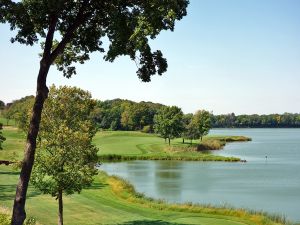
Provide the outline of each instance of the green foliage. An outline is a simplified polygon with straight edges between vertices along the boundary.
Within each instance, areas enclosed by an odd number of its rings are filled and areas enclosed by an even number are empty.
[[[169,139],[170,143],[170,139],[172,139],[180,136],[184,128],[182,123],[183,113],[181,109],[175,106],[167,107],[168,106],[164,107],[155,115],[154,120],[154,128],[155,132],[159,134],[162,138]]]
[[[3,225],[10,225],[11,223],[11,219],[10,210],[7,208],[3,208],[5,207],[0,206],[0,224]],[[24,221],[24,225],[38,225],[38,224],[35,219],[36,218],[30,217]]]
[[[8,125],[9,120],[15,120],[16,123],[21,130],[26,131],[28,130],[29,122],[31,114],[31,110],[33,106],[34,100],[34,96],[27,96],[17,100],[13,101],[9,106],[4,109],[2,114],[6,119]]]
[[[0,124],[0,150],[2,150],[2,143],[7,139],[3,136],[2,132],[2,128],[3,129],[1,122]]]
[[[211,123],[210,114],[208,111],[203,110],[199,110],[194,114],[190,124],[189,127],[189,128],[191,131],[192,137],[200,138],[202,141],[202,137],[208,134],[209,131],[211,127]]]
[[[153,126],[153,120],[154,116],[157,112],[163,105],[155,103],[149,102],[143,102],[137,103],[132,101],[119,99],[113,99],[115,100],[98,101],[92,117],[99,127],[103,129],[118,130],[142,130],[144,126]]]
[[[148,126],[144,126],[142,130],[143,133],[152,133],[152,129],[150,125],[146,125]]]
[[[212,122],[212,126],[218,128],[249,128],[247,127],[256,128],[289,128],[287,127],[294,128],[300,128],[300,114],[298,113],[271,114],[267,115],[259,115],[255,114],[251,115],[239,115],[237,116],[233,113],[229,114],[223,115],[212,115],[211,118]]]
[[[5,108],[5,104],[1,99],[0,101],[0,110],[3,110]]]
[[[67,194],[79,193],[83,187],[91,185],[94,176],[97,172],[95,165],[97,162],[97,148],[91,144],[92,139],[96,132],[96,128],[90,119],[90,115],[95,105],[95,101],[91,100],[91,94],[78,88],[64,87],[57,88],[53,85],[50,89],[49,96],[45,103],[39,135],[40,139],[40,146],[37,150],[36,157],[36,161],[33,170],[31,181],[36,187],[44,193],[57,197],[60,190]]]
[[[0,2],[0,22],[10,24],[12,30],[16,30],[16,35],[10,40],[13,42],[18,42],[22,44],[31,45],[41,42],[46,39],[42,46],[45,50],[43,55],[43,59],[57,65],[58,70],[63,71],[64,76],[70,77],[77,72],[73,63],[83,63],[90,58],[90,53],[95,51],[104,52],[102,44],[102,38],[107,37],[110,43],[104,59],[111,62],[115,60],[118,56],[127,55],[139,65],[137,73],[138,77],[143,81],[147,82],[151,80],[151,76],[157,73],[160,75],[167,70],[167,61],[162,55],[161,51],[152,51],[149,45],[149,39],[155,39],[158,34],[163,30],[174,30],[175,21],[181,19],[187,14],[186,9],[188,5],[188,0],[164,1],[153,0],[145,1],[99,1],[95,0],[71,1],[63,1],[59,0],[43,1],[30,0],[16,1],[6,0]],[[53,37],[58,39],[52,41]]]

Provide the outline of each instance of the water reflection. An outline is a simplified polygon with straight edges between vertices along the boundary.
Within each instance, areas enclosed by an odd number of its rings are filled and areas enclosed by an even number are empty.
[[[181,194],[183,190],[182,185],[182,178],[183,166],[181,163],[174,161],[165,161],[167,162],[158,161],[155,165],[155,181],[154,179],[155,185],[155,191],[161,196],[171,195],[174,199],[174,201],[180,201],[181,199]]]

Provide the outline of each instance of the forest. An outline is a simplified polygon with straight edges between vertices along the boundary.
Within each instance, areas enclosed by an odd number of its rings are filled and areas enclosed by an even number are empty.
[[[139,130],[148,133],[154,133],[154,118],[165,105],[159,103],[147,102],[149,101],[136,102],[129,100],[121,99],[104,100],[96,100],[97,104],[91,115],[91,119],[96,123],[99,129],[112,130],[123,130],[130,131]],[[210,113],[211,128],[300,128],[300,113],[288,113],[278,114],[260,115],[256,114],[250,115],[236,115],[233,113],[218,115],[214,115]],[[28,112],[33,103],[34,97],[32,96],[27,96],[5,105],[1,100],[2,117],[6,118],[7,123],[11,120],[15,120],[20,128],[24,128],[29,117]],[[188,113],[183,115],[182,123],[187,124],[189,123],[192,117],[192,113]]]

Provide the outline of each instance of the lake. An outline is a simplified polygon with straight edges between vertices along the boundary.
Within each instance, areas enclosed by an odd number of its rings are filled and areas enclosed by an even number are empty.
[[[216,205],[227,205],[252,209],[262,210],[273,213],[283,214],[293,221],[300,221],[300,129],[213,129],[209,134],[218,135],[240,135],[247,136],[252,138],[252,142],[234,143],[227,144],[223,150],[217,151],[213,154],[220,154],[226,156],[237,156],[248,161],[247,163],[203,162],[161,161],[133,161],[117,163],[106,163],[101,166],[108,174],[112,174],[120,176],[130,181],[135,187],[138,192],[144,193],[148,196],[166,200],[170,202],[179,202],[209,203]]]

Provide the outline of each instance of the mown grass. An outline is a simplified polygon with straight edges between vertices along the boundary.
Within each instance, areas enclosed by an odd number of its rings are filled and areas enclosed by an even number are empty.
[[[64,216],[65,224],[75,224],[136,225],[185,225],[189,224],[216,225],[237,225],[246,224],[250,225],[271,224],[286,224],[282,218],[278,216],[273,216],[274,223],[270,218],[255,212],[239,211],[229,208],[219,208],[189,204],[176,205],[147,198],[140,194],[135,192],[134,188],[127,182],[121,179],[114,177],[109,177],[104,173],[100,173],[95,179],[94,183],[90,188],[83,190],[81,194],[77,194],[70,196],[64,196]],[[105,132],[103,133],[98,133],[95,139],[95,143],[100,146],[100,150],[105,151],[100,153],[100,157],[114,150],[118,151],[122,157],[145,157],[158,155],[160,157],[178,156],[178,160],[183,159],[181,154],[188,154],[189,157],[199,157],[200,153],[186,149],[179,154],[177,148],[191,148],[186,144],[182,144],[180,139],[174,141],[171,147],[166,146],[163,140],[153,135],[149,135],[136,132]],[[57,201],[48,195],[44,195],[30,186],[28,192],[26,209],[29,217],[33,217],[42,224],[56,224],[57,218]],[[0,206],[11,209],[14,197],[16,185],[19,173],[10,166],[0,165]],[[3,159],[12,160],[13,152],[16,152],[18,160],[22,158],[25,134],[12,127],[4,127],[4,134],[7,139],[3,146],[4,150],[0,151],[0,157]],[[3,221],[0,224],[5,224],[10,216],[6,213],[0,212],[0,217]],[[109,141],[113,140],[118,143],[110,148]],[[207,153],[205,157],[213,156]],[[136,152],[132,154],[131,148]]]
[[[107,176],[104,172],[100,172],[96,177],[92,186],[83,190],[81,194],[75,194],[71,196],[64,196],[64,216],[65,224],[76,225],[80,224],[125,225],[189,225],[187,224],[215,225],[282,225],[287,223],[273,221],[269,218],[257,213],[252,214],[244,210],[240,210],[221,208],[216,208],[209,206],[204,206],[189,204],[176,205],[167,203],[163,201],[147,198],[135,191],[132,185],[120,178]],[[26,208],[28,217],[33,217],[41,224],[53,225],[57,223],[57,201],[48,195],[44,195],[29,186]],[[18,172],[13,170],[10,166],[2,166],[0,168],[0,205],[11,210],[15,190],[15,186],[18,176]],[[5,217],[9,218],[5,212]]]
[[[201,214],[211,214],[215,216],[231,216],[239,218],[245,222],[252,222],[255,224],[271,225],[280,224],[291,224],[285,217],[280,215],[267,213],[268,212],[259,211],[244,209],[238,209],[231,207],[217,207],[210,205],[195,204],[191,203],[177,204],[172,204],[168,203],[163,200],[156,200],[152,198],[147,197],[143,194],[136,192],[134,187],[129,182],[122,178],[115,176],[111,176],[108,178],[108,182],[112,188],[113,192],[120,197],[130,202],[142,204],[145,207],[153,208],[161,210],[172,210],[180,212],[191,212]]]
[[[0,150],[0,160],[20,160],[23,158],[23,154],[25,145],[25,137],[26,137],[24,133],[20,131],[16,128],[12,126],[4,126],[3,129],[3,134],[6,139],[2,144],[3,150]]]
[[[208,151],[202,151],[205,150],[210,150],[221,149],[227,142],[252,140],[248,138],[240,136],[223,136],[207,137],[199,144],[194,141],[192,144],[188,142],[182,143],[182,139],[175,139],[171,141],[171,146],[165,143],[164,139],[160,138],[153,134],[147,134],[139,132],[117,131],[104,131],[98,132],[93,142],[98,146],[100,146],[99,157],[100,161],[111,161],[134,160],[172,160],[195,161],[228,161],[233,162],[240,161],[240,158],[217,156],[212,154]],[[201,147],[205,142],[205,148]]]
[[[93,140],[94,144],[99,147],[99,161],[113,161],[136,160],[171,160],[194,161],[226,161],[233,162],[240,161],[240,159],[235,157],[225,157],[212,154],[205,150],[221,149],[227,142],[236,141],[243,141],[247,139],[245,137],[227,136],[206,136],[200,144],[195,142],[191,144],[187,142],[182,143],[182,139],[175,139],[171,141],[171,147],[161,138],[156,135],[138,132],[122,131],[103,131],[97,133]],[[4,126],[3,133],[7,140],[3,144],[3,150],[0,150],[0,160],[6,160],[10,159],[17,160],[22,160],[26,135],[13,126]]]

